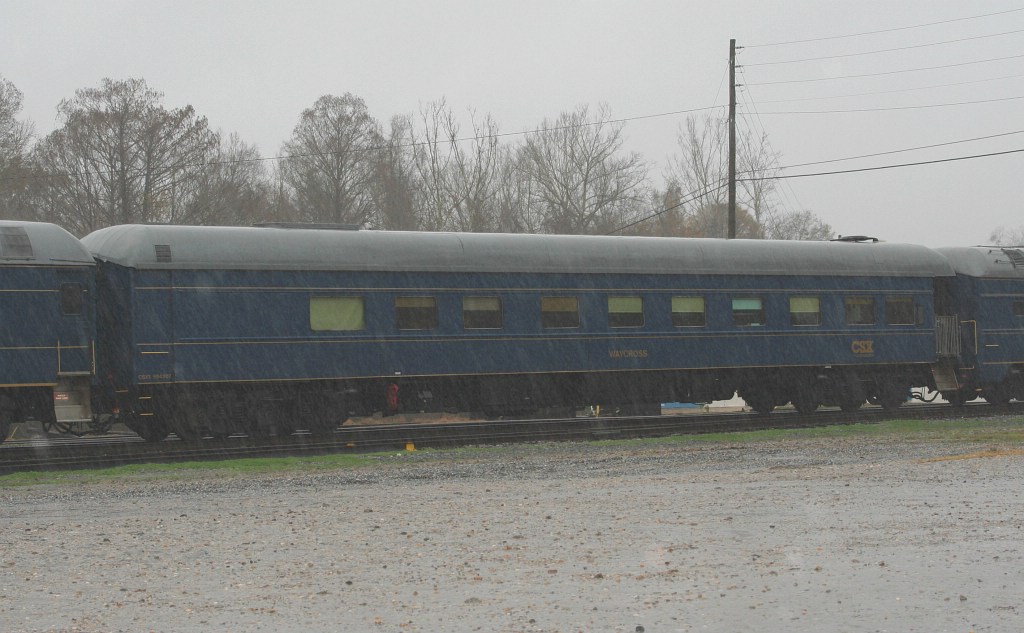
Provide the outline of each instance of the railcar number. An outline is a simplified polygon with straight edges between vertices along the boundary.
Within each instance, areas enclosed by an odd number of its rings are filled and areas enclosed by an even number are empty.
[[[157,374],[139,374],[137,377],[139,382],[152,381],[157,381],[170,380],[174,377],[172,373],[159,373]]]

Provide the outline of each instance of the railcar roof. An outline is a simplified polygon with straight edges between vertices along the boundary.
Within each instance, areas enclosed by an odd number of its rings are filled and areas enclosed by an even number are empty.
[[[580,273],[700,274],[933,276],[953,275],[948,262],[934,251],[921,246],[880,243],[860,243],[589,236],[577,236],[322,230],[289,228],[122,225],[99,230],[83,238],[83,243],[98,259],[137,269],[178,269],[307,270]]]
[[[997,278],[1024,279],[1024,248],[1020,247],[979,246],[977,247],[952,247],[935,249],[941,254],[948,259],[956,273],[978,278]]]
[[[94,265],[95,261],[89,252],[78,239],[59,226],[48,223],[6,220],[0,220],[0,265],[6,266],[19,265]]]

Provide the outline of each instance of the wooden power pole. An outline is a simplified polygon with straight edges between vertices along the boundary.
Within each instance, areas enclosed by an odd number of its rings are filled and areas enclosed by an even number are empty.
[[[728,117],[729,131],[728,202],[728,239],[735,239],[736,235],[736,138],[735,134],[736,126],[736,99],[735,62],[736,40],[731,38],[730,43],[729,68],[729,113]]]

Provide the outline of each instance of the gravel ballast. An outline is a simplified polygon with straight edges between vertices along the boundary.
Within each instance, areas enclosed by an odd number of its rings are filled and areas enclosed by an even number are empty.
[[[1024,460],[1016,450],[977,453],[977,445],[855,437],[726,444],[581,445],[545,444],[477,451],[404,453],[382,457],[372,467],[330,472],[227,477],[214,471],[93,483],[0,489],[0,631],[561,631],[893,631],[1023,631]]]

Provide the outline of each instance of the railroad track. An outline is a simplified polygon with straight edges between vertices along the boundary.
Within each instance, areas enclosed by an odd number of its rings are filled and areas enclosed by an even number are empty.
[[[866,407],[854,413],[826,410],[807,416],[784,410],[767,415],[748,413],[714,413],[633,417],[600,417],[542,420],[537,419],[417,424],[389,424],[343,427],[328,437],[304,434],[257,440],[243,436],[185,444],[173,438],[160,443],[147,443],[133,435],[112,435],[90,438],[37,438],[0,445],[0,474],[29,471],[103,468],[125,464],[223,460],[252,457],[303,456],[345,453],[364,453],[411,448],[440,448],[547,441],[583,441],[642,438],[687,434],[723,433],[771,429],[791,429],[862,423],[875,423],[892,418],[937,419],[984,417],[995,413],[1024,411],[1024,402],[999,408],[980,403],[957,408],[946,405],[912,405],[891,413],[876,407]]]

